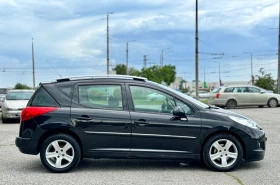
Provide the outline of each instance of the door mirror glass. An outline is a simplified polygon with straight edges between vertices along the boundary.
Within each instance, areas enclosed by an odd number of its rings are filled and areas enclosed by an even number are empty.
[[[182,120],[186,120],[186,116],[185,112],[182,107],[178,106],[175,106],[173,110],[173,113],[174,117],[180,118]]]

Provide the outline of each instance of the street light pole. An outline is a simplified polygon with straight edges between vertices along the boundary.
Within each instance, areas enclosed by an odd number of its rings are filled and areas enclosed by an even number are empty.
[[[199,76],[198,75],[199,71],[198,66],[198,0],[196,0],[196,14],[195,23],[196,21],[195,26],[195,76],[196,80],[195,78],[196,84],[195,83],[196,94],[196,99],[200,98],[199,97],[198,88],[198,80]]]
[[[33,78],[33,88],[35,91],[35,72],[34,59],[34,50],[33,41],[33,37],[32,39],[32,64]]]
[[[107,15],[107,75],[109,75],[109,67],[110,63],[109,58],[109,14],[113,14],[113,12],[108,12]]]
[[[280,0],[279,3],[279,24],[278,31],[279,29],[278,34],[278,71],[277,86],[277,91],[279,95],[280,93]]]

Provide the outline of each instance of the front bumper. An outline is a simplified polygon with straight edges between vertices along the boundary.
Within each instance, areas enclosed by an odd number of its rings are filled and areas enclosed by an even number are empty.
[[[258,161],[264,159],[266,147],[267,136],[266,138],[264,133],[260,138],[251,140],[249,144],[247,143],[246,153],[245,160],[248,161]]]
[[[20,119],[20,116],[22,111],[3,111],[2,109],[2,116],[6,119]]]
[[[22,153],[27,154],[37,155],[39,153],[37,149],[37,140],[33,140],[29,138],[27,138],[17,137],[15,141],[16,146],[17,146]]]

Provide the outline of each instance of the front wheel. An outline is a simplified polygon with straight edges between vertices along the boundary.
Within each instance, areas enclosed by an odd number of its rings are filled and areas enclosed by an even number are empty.
[[[268,105],[268,106],[273,108],[276,107],[277,107],[278,103],[278,102],[275,98],[271,98],[270,100],[269,98]]]
[[[241,162],[243,158],[243,149],[239,141],[233,136],[229,134],[219,134],[210,138],[205,144],[203,150],[203,158],[206,165],[211,169],[217,171],[229,171],[235,169]]]
[[[81,157],[81,152],[80,147],[76,140],[72,137],[68,135],[62,134],[57,134],[51,136],[45,140],[42,146],[40,151],[40,155],[41,161],[45,168],[52,172],[60,173],[67,172],[74,168],[79,162]]]

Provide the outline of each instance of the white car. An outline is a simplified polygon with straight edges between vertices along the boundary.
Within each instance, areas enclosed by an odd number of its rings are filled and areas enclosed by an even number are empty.
[[[199,99],[208,99],[210,96],[210,92],[205,91],[201,90],[199,90],[199,94],[197,95],[199,95]],[[195,98],[196,98],[196,91],[193,91],[191,94],[192,97]]]
[[[162,95],[155,92],[150,94],[147,96],[147,99],[152,101],[157,100],[162,100],[166,99],[166,97]]]
[[[34,90],[10,90],[7,94],[3,102],[2,107],[2,123],[6,123],[8,120],[9,119],[19,119],[22,111],[26,106],[29,100],[33,94],[34,92]]]

